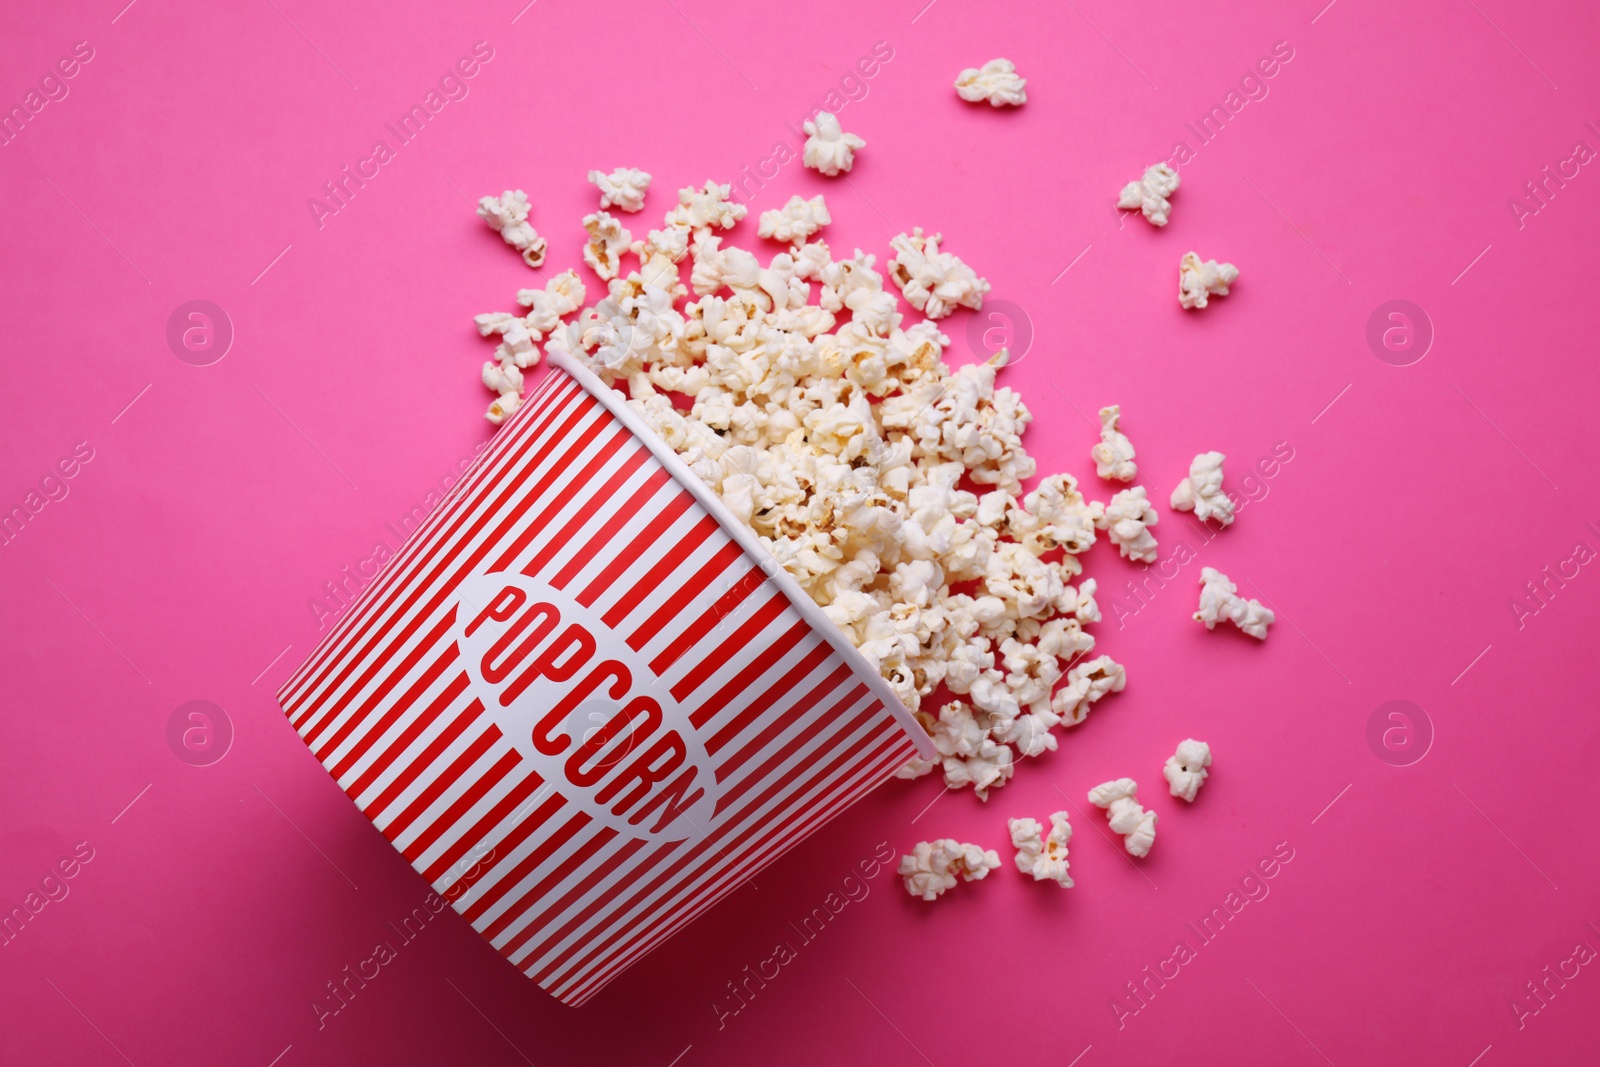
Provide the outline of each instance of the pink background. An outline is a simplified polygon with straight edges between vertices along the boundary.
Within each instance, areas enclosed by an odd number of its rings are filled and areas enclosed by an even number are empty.
[[[1593,1062],[1600,975],[1587,966],[1520,1022],[1512,998],[1600,936],[1593,699],[1600,577],[1587,565],[1520,619],[1510,602],[1582,542],[1600,549],[1594,353],[1600,180],[1585,166],[1520,228],[1506,201],[1595,133],[1599,15],[1591,6],[1486,0],[994,5],[963,1],[754,5],[492,3],[403,12],[365,0],[330,9],[298,0],[212,5],[112,1],[10,6],[0,16],[0,101],[9,109],[82,39],[94,57],[0,154],[6,353],[0,399],[0,507],[9,512],[81,441],[94,456],[1,552],[7,735],[0,778],[0,909],[17,908],[81,841],[94,856],[0,952],[0,1059],[9,1064],[594,1064],[1050,1062],[1530,1064]],[[839,116],[870,143],[846,184],[789,165],[751,200],[755,211],[826,190],[835,247],[876,250],[913,224],[935,229],[1032,323],[1033,347],[1008,377],[1037,414],[1029,442],[1044,471],[1071,470],[1103,497],[1088,458],[1094,408],[1118,401],[1162,511],[1162,546],[1197,554],[1143,609],[1111,618],[1132,568],[1102,544],[1089,557],[1107,612],[1099,646],[1128,665],[1131,685],[985,805],[926,780],[891,784],[815,836],[577,1012],[552,1002],[450,913],[404,945],[393,931],[426,887],[337,788],[284,721],[271,694],[320,637],[312,599],[371,554],[487,434],[472,313],[505,308],[533,275],[474,216],[466,197],[524,187],[557,269],[578,264],[589,167],[640,166],[656,176],[641,228],[657,225],[674,189],[752,167],[881,40],[894,52]],[[792,930],[873,853],[947,834],[1002,849],[1005,868],[931,906],[909,899],[886,868],[808,944]],[[1176,140],[1280,40],[1294,57],[1188,165],[1167,231],[1116,215],[1108,198]],[[495,57],[345,208],[318,227],[305,203],[482,39]],[[1163,499],[1198,450],[1227,452],[1231,485],[1281,441],[1293,452],[1225,534],[1205,546]],[[1058,809],[1073,801],[1072,892],[1026,882],[1010,865],[1004,818]],[[1118,774],[1138,777],[1162,822],[1154,854],[1135,868],[1083,810],[1085,789]],[[1217,565],[1281,612],[1265,646],[1190,622],[1199,567]],[[221,304],[237,332],[225,359],[196,368],[167,349],[168,315],[195,297]],[[1391,298],[1420,304],[1437,334],[1422,362],[1395,368],[1367,348],[1367,318]],[[236,737],[219,763],[191,767],[168,748],[167,719],[193,698],[225,708]],[[1368,716],[1393,698],[1421,706],[1436,736],[1421,762],[1391,767],[1367,745]],[[958,69],[1007,55],[1031,81],[1018,113],[962,105],[949,86]],[[1176,307],[1175,262],[1189,247],[1243,268],[1235,293],[1197,315]],[[1186,735],[1212,742],[1217,769],[1191,810],[1160,789],[1160,763]],[[1276,847],[1294,857],[1210,944],[1190,929]],[[313,1001],[384,939],[399,955],[319,1030]],[[784,939],[798,955],[738,1010],[727,988]],[[1195,956],[1139,1007],[1125,988],[1182,941]],[[966,312],[947,322],[957,362],[970,357]]]

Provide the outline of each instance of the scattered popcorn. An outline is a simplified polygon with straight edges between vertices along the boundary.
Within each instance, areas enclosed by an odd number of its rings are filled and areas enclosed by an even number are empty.
[[[524,262],[537,269],[544,261],[547,243],[528,222],[530,207],[526,193],[520,190],[505,190],[501,197],[485,196],[480,199],[477,213],[490,227],[500,233],[507,244],[521,252]]]
[[[646,192],[651,180],[651,175],[641,170],[629,168],[617,168],[608,175],[593,169],[588,174],[588,181],[597,186],[601,194],[599,208],[604,209],[615,206],[626,212],[636,212],[642,209]]]
[[[530,310],[524,317],[498,311],[475,316],[474,323],[482,336],[498,336],[500,340],[494,352],[494,361],[485,363],[480,374],[485,386],[501,395],[486,412],[487,421],[499,426],[520,404],[520,394],[523,384],[523,371],[538,365],[541,357],[537,344],[544,336],[560,327],[562,318],[578,310],[586,298],[585,286],[575,271],[570,269],[548,281],[543,289],[522,289],[517,292],[517,302]]]
[[[967,881],[981,880],[1001,864],[996,850],[985,850],[976,845],[960,843],[952,839],[939,839],[931,842],[920,842],[915,845],[912,854],[902,856],[897,872],[903,879],[907,893],[927,901],[932,901],[957,884],[957,874]]]
[[[958,95],[964,100],[970,102],[986,101],[994,107],[1023,105],[1027,99],[1025,88],[1027,81],[1017,75],[1015,65],[1007,59],[999,58],[986,63],[980,68],[969,68],[961,71],[954,84]]]
[[[583,226],[590,236],[583,252],[584,261],[603,279],[616,279],[620,269],[620,257],[623,252],[630,251],[632,236],[615,217],[602,210],[584,217]]]
[[[1108,505],[1097,502],[1090,504],[1091,514],[1096,528],[1107,532],[1123,558],[1146,563],[1154,562],[1158,556],[1157,541],[1147,528],[1157,524],[1158,516],[1152,504],[1147,500],[1145,486],[1137,486],[1115,493]]]
[[[759,237],[802,244],[823,227],[832,221],[822,195],[818,194],[809,200],[794,194],[781,209],[773,209],[762,213],[759,220]]]
[[[1043,836],[1043,827],[1033,818],[1015,818],[1008,820],[1011,841],[1016,851],[1015,862],[1019,870],[1031,876],[1035,881],[1052,880],[1064,888],[1072,888],[1074,883],[1068,872],[1068,844],[1073,834],[1065,811],[1057,811],[1050,816],[1051,829],[1048,836]]]
[[[806,121],[803,126],[804,132],[808,135],[803,147],[803,165],[829,177],[852,170],[855,153],[865,146],[865,141],[857,135],[843,132],[836,115],[820,110],[813,121]]]
[[[1088,793],[1088,801],[1107,811],[1108,823],[1113,832],[1123,836],[1126,851],[1137,858],[1147,855],[1155,838],[1157,814],[1144,809],[1137,800],[1137,784],[1132,778],[1121,778],[1098,785]]]
[[[1168,783],[1171,795],[1192,803],[1195,799],[1199,789],[1208,776],[1208,769],[1212,761],[1212,755],[1209,746],[1204,742],[1193,739],[1186,739],[1178,745],[1175,754],[1166,760],[1163,769],[1163,775]]]
[[[1239,269],[1230,263],[1219,264],[1216,260],[1201,261],[1196,253],[1191,251],[1184,254],[1180,262],[1180,286],[1179,291],[1180,305],[1186,309],[1202,309],[1206,307],[1210,296],[1225,296],[1229,294],[1229,286],[1239,278]]]
[[[1091,456],[1096,464],[1097,474],[1101,479],[1130,482],[1136,477],[1138,468],[1134,462],[1135,452],[1130,439],[1119,430],[1120,405],[1110,405],[1099,410],[1101,441],[1091,449]]]
[[[1122,189],[1118,201],[1118,208],[1125,210],[1140,210],[1145,218],[1154,226],[1163,227],[1168,224],[1171,207],[1169,200],[1180,184],[1178,173],[1164,161],[1149,166],[1141,178],[1130,182]],[[1203,297],[1199,306],[1205,306]],[[1220,293],[1226,294],[1225,286]]]
[[[1220,526],[1227,527],[1234,519],[1235,505],[1222,488],[1224,454],[1214,451],[1196,455],[1192,462],[1188,476],[1174,490],[1170,499],[1170,506],[1179,511],[1193,511],[1202,522],[1214,518]]]
[[[900,234],[890,242],[896,253],[889,265],[890,276],[910,304],[933,320],[947,317],[959,305],[979,310],[991,285],[957,257],[939,250],[940,234],[925,235],[919,226],[912,235]]]
[[[1236,584],[1212,567],[1204,567],[1200,579],[1202,586],[1198,609],[1192,618],[1203,623],[1211,631],[1219,622],[1228,621],[1245,633],[1259,640],[1266,639],[1268,629],[1275,621],[1275,613],[1255,599],[1246,600],[1238,595]]]

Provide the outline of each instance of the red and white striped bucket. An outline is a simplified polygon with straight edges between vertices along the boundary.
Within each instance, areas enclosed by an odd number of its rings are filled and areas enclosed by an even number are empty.
[[[882,781],[914,754],[933,756],[927,737],[880,676],[740,523],[623,401],[588,370],[556,355],[553,368],[487,449],[277,695],[290,721],[347,794],[426,879],[505,957],[564,1003],[579,1005],[636,960]]]

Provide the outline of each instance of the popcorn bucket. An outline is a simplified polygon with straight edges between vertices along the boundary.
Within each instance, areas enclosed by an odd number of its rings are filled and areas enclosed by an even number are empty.
[[[933,756],[929,740],[883,679],[717,498],[612,390],[581,365],[556,354],[552,369],[464,476],[277,694],[290,721],[345,792],[436,890],[509,961],[564,1003],[580,1005],[615,976],[917,755]]]

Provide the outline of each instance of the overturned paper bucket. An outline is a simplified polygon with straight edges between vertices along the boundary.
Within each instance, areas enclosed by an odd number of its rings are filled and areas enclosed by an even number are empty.
[[[926,735],[873,668],[725,507],[607,386],[581,365],[556,355],[550,372],[485,451],[277,695],[290,721],[337,782],[409,862],[509,961],[563,1002],[576,1005],[917,755],[933,756]]]

